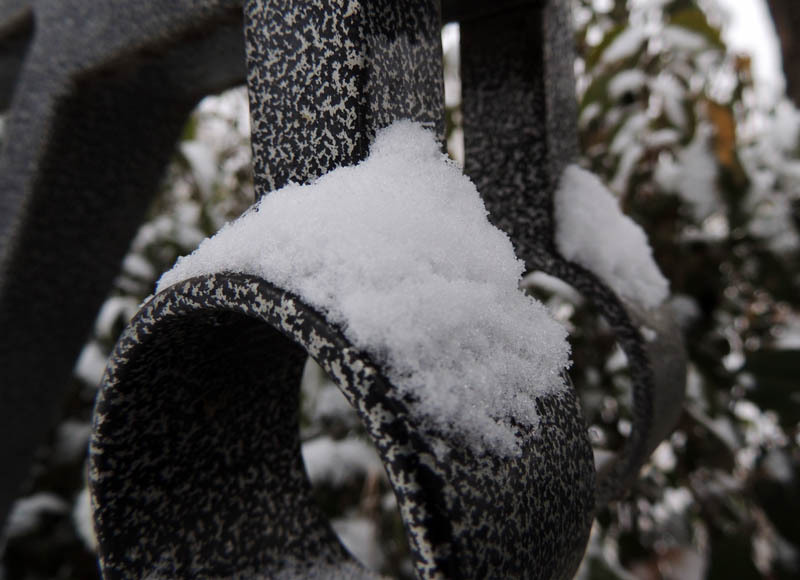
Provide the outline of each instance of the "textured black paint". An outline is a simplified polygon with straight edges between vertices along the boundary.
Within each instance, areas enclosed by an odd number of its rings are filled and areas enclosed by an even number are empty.
[[[165,578],[271,577],[295,568],[298,561],[335,577],[350,577],[356,569],[312,501],[299,450],[297,388],[306,350],[328,372],[360,415],[385,464],[408,534],[420,578],[570,578],[582,554],[594,499],[592,456],[573,390],[538,398],[541,426],[521,435],[523,454],[515,459],[479,454],[444,438],[449,455],[433,451],[433,441],[443,436],[422,431],[400,396],[369,357],[351,346],[339,330],[295,296],[257,278],[239,274],[222,274],[184,281],[159,294],[141,310],[117,344],[95,412],[90,474],[105,578],[128,578],[151,574]]]
[[[187,115],[201,96],[243,82],[245,69],[240,6],[227,0],[152,2],[141,0],[64,0],[32,3],[16,0],[2,0],[0,8],[0,37],[1,63],[12,63],[12,69],[0,72],[0,83],[15,82],[0,155],[0,367],[4,370],[0,393],[0,462],[4,470],[0,483],[0,522],[29,470],[34,450],[52,426],[75,361],[159,181]],[[0,100],[12,93],[7,84],[0,88]],[[9,44],[1,41],[8,30],[15,31]]]
[[[124,0],[0,1],[0,108],[12,103],[0,163],[0,360],[7,381],[0,390],[0,462],[9,469],[0,482],[0,519],[16,492],[34,447],[48,426],[76,353],[149,200],[186,115],[200,96],[243,81],[245,36],[258,196],[292,180],[302,182],[362,159],[376,130],[399,118],[417,119],[442,134],[442,87],[438,3],[424,0],[327,1],[249,0],[242,34],[242,3],[230,0],[185,0],[167,3]],[[266,280],[224,273],[180,284],[156,296],[138,314],[115,349],[97,407],[92,443],[91,474],[104,573],[109,578],[155,576],[167,578],[271,577],[280,572],[308,577],[369,577],[342,548],[312,501],[299,452],[296,391],[306,351],[325,368],[360,414],[383,459],[401,509],[420,578],[567,578],[573,574],[584,549],[596,497],[591,452],[573,391],[538,398],[539,430],[522,433],[523,456],[511,460],[472,452],[453,444],[447,457],[434,453],[431,442],[442,435],[421,431],[380,370],[320,315]],[[601,477],[600,501],[620,493],[675,418],[660,409],[675,409],[683,378],[680,342],[663,313],[643,312],[621,301],[592,274],[563,260],[554,249],[551,199],[558,177],[575,152],[575,111],[570,34],[565,1],[446,2],[445,19],[462,18],[467,169],[485,196],[494,222],[509,232],[526,263],[570,282],[596,303],[611,324],[630,359],[636,384],[634,430],[621,461]],[[637,329],[642,322],[659,331],[656,343],[644,344]]]
[[[521,431],[522,456],[511,459],[473,453],[438,433],[423,432],[379,368],[344,339],[339,330],[296,298],[262,280],[239,274],[220,274],[180,283],[156,296],[137,316],[116,348],[97,407],[92,448],[92,488],[97,505],[104,574],[110,578],[149,573],[170,577],[270,577],[295,570],[302,559],[306,575],[346,577],[367,574],[350,561],[308,497],[308,485],[299,463],[296,399],[301,360],[290,353],[308,351],[331,376],[360,414],[383,459],[405,523],[417,573],[422,578],[569,578],[580,560],[590,524],[594,497],[594,469],[586,431],[572,390],[539,398],[542,423],[536,431]],[[258,196],[291,180],[305,182],[338,166],[359,162],[376,130],[399,118],[412,118],[442,131],[443,110],[439,16],[434,2],[264,2],[253,0],[245,5],[254,158]],[[193,399],[220,391],[228,398],[214,398],[213,413],[190,412]],[[243,483],[242,474],[220,466],[241,465],[256,469],[260,478]],[[260,335],[242,357],[236,336]],[[193,459],[197,448],[222,457],[213,464]],[[213,325],[225,312],[231,332]],[[446,456],[434,451],[434,441],[451,449]],[[162,466],[185,466],[178,476]],[[142,441],[142,432],[165,438]],[[292,505],[291,518],[277,506]],[[210,357],[215,373],[204,371]],[[245,532],[249,542],[235,541]],[[232,489],[239,501],[228,501]]]
[[[672,322],[665,308],[648,312],[620,300],[598,277],[583,267],[565,260],[557,251],[554,238],[553,196],[564,168],[577,159],[577,117],[573,75],[574,56],[567,2],[549,0],[542,2],[519,3],[511,9],[488,16],[468,18],[461,22],[461,56],[465,146],[465,172],[475,181],[484,198],[494,224],[509,233],[518,256],[525,260],[528,270],[540,270],[561,279],[578,289],[608,321],[628,358],[633,382],[633,429],[617,461],[599,474],[597,500],[598,507],[623,494],[653,449],[673,427],[681,409],[686,363],[678,329]],[[642,324],[658,332],[654,343],[645,343],[638,329]]]

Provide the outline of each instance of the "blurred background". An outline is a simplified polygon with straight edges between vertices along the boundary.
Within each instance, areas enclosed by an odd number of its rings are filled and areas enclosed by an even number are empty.
[[[690,359],[686,404],[676,431],[657,449],[628,496],[599,513],[579,576],[583,579],[779,579],[800,577],[800,388],[800,160],[798,156],[800,113],[786,93],[777,38],[764,0],[573,0],[582,164],[600,176],[619,198],[622,208],[648,231],[656,260],[672,285],[671,307],[682,329]],[[186,126],[158,198],[133,243],[78,362],[60,422],[39,452],[25,495],[17,501],[2,537],[1,580],[99,579],[86,485],[85,459],[93,401],[108,355],[118,336],[163,271],[253,202],[246,91],[241,88],[202,100]],[[413,578],[403,530],[381,463],[352,410],[318,366],[309,362],[304,373],[301,427],[304,459],[318,499],[345,544],[365,565],[395,578]],[[591,439],[599,454],[619,448],[630,428],[628,362],[601,317],[571,287],[537,272],[524,279],[523,288],[543,301],[569,330],[573,352],[572,379],[580,394]],[[457,161],[463,156],[458,69],[458,26],[443,29],[449,150]],[[789,95],[800,93],[789,78]]]

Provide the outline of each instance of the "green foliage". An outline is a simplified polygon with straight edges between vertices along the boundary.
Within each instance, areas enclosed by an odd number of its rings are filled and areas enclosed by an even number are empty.
[[[605,13],[592,12],[590,0],[576,1],[583,162],[614,188],[624,209],[648,231],[655,256],[671,284],[676,315],[682,320],[690,365],[686,409],[674,435],[659,448],[627,499],[611,506],[598,519],[593,547],[589,549],[584,578],[608,577],[593,562],[607,559],[611,545],[618,576],[685,578],[789,578],[798,573],[797,511],[778,510],[767,497],[783,497],[786,508],[796,506],[800,409],[798,340],[800,300],[797,175],[798,113],[786,102],[769,107],[757,106],[747,57],[728,53],[718,29],[695,1],[616,3]],[[575,364],[573,379],[583,396],[584,408],[598,447],[614,451],[622,442],[628,419],[625,369],[608,364],[614,342],[595,315],[578,304],[567,321],[577,329],[572,335]],[[616,40],[638,28],[642,44],[615,60],[606,57]]]
[[[593,0],[574,0],[582,161],[618,194],[622,207],[647,230],[657,262],[671,282],[673,311],[683,330],[690,361],[686,407],[674,434],[658,448],[628,497],[600,511],[580,577],[593,580],[643,578],[797,578],[800,540],[800,449],[800,390],[800,256],[800,163],[797,159],[800,116],[787,102],[767,108],[755,105],[748,58],[728,53],[714,20],[693,0],[615,1],[596,11]],[[162,271],[249,206],[253,199],[246,97],[240,89],[203,102],[186,126],[162,192],[134,242],[79,365],[63,418],[86,427],[103,359]],[[598,451],[618,451],[630,429],[630,378],[626,362],[601,315],[574,294],[530,283],[526,286],[569,328],[573,354],[572,379],[579,391],[591,438]],[[403,529],[384,473],[365,470],[338,482],[320,482],[315,495],[326,514],[337,523],[367,522],[380,549],[379,568],[402,578],[412,578]],[[11,540],[5,556],[6,578],[93,577],[94,550],[79,538],[68,512],[45,519],[35,534]],[[326,435],[339,442],[366,439],[359,421],[323,375],[310,366],[303,383],[301,434],[309,442]],[[71,503],[84,484],[82,456],[64,461],[65,432],[56,429],[32,476],[29,492],[51,492]],[[457,143],[461,116],[457,98],[447,103],[448,139]],[[445,54],[448,85],[457,85],[457,50]]]
[[[698,6],[690,6],[671,12],[668,17],[669,24],[700,34],[708,43],[709,46],[724,52],[725,48],[719,29],[710,25],[706,16]]]

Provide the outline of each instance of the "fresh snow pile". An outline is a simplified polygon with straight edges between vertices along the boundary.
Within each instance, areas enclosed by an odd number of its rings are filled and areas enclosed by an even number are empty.
[[[554,209],[556,225],[556,243],[562,255],[592,271],[618,294],[646,308],[658,307],[668,295],[668,282],[661,273],[653,259],[646,235],[641,228],[621,211],[616,198],[593,174],[575,165],[566,167],[554,200]]]
[[[441,152],[434,136],[411,122],[399,122],[378,133],[368,158],[357,166],[338,168],[307,186],[292,184],[263,198],[254,209],[223,228],[161,278],[157,291],[191,277],[222,271],[254,274],[294,292],[342,328],[349,340],[377,360],[399,391],[417,401],[412,408],[424,428],[438,429],[477,449],[491,449],[502,455],[520,452],[513,422],[536,426],[535,396],[565,387],[562,374],[569,361],[565,329],[551,319],[543,306],[517,289],[524,265],[515,257],[509,238],[487,221],[487,212],[474,185]]]

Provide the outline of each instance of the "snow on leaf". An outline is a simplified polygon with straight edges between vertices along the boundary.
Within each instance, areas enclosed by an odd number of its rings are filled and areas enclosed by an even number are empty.
[[[636,69],[622,70],[614,76],[609,82],[608,89],[610,96],[614,99],[618,99],[627,93],[633,93],[637,92],[646,85],[648,77],[643,71]]]
[[[643,30],[637,27],[628,27],[616,36],[605,49],[600,57],[600,61],[604,63],[612,63],[629,57],[635,54],[646,40],[646,36]]]
[[[722,203],[717,186],[717,162],[710,149],[711,128],[706,125],[700,125],[696,130],[695,136],[688,146],[679,152],[676,159],[672,160],[667,157],[660,157],[654,176],[655,180],[665,191],[675,193],[687,203],[696,222],[700,223],[711,215]]]

